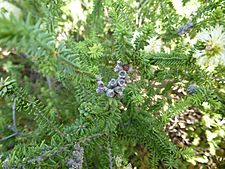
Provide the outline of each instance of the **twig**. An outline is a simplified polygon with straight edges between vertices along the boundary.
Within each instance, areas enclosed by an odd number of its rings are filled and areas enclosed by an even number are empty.
[[[112,169],[113,168],[112,155],[110,143],[110,142],[108,139],[107,146],[109,159],[109,168]]]
[[[163,161],[160,161],[161,167],[164,169],[166,169],[166,167]]]
[[[26,161],[18,165],[18,168],[22,168],[30,164],[37,162],[43,161],[49,158],[58,154],[67,150],[75,144],[81,144],[91,140],[97,137],[99,137],[104,135],[107,133],[96,133],[98,134],[94,134],[88,137],[82,138],[80,139],[76,142],[71,143],[60,147],[50,152],[43,154],[41,154],[41,155]]]
[[[12,112],[13,124],[13,128],[15,133],[19,133],[18,132],[16,125],[16,99],[15,97],[13,103],[12,108]]]
[[[18,133],[14,133],[14,134],[8,136],[1,139],[0,142],[0,143],[5,141],[11,138],[16,136],[17,134],[18,136]]]
[[[49,89],[52,90],[52,85],[51,78],[48,76],[46,76],[46,78],[48,85]]]
[[[11,129],[14,133],[8,136],[1,139],[0,138],[0,143],[5,141],[9,139],[18,135],[19,134],[16,126],[16,98],[14,98],[12,106],[12,112],[13,126],[12,125]]]

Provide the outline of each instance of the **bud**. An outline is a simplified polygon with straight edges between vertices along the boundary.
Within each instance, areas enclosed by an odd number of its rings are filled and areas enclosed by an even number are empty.
[[[99,88],[103,88],[104,87],[104,83],[101,81],[97,81],[97,82]]]
[[[115,93],[113,89],[109,89],[106,91],[106,95],[109,97],[114,97]]]
[[[117,79],[117,84],[120,86],[124,86],[126,81],[124,79],[120,78]]]
[[[127,73],[131,73],[133,70],[132,66],[127,64],[123,66],[123,71],[124,69]]]
[[[118,86],[114,88],[115,93],[119,95],[122,95],[123,91],[123,88],[119,86]]]
[[[126,71],[123,70],[119,72],[119,77],[122,78],[126,78],[126,73],[127,75]]]
[[[114,71],[118,73],[119,72],[124,69],[123,68],[123,67],[119,65],[116,65],[114,69]]]
[[[112,78],[108,84],[108,88],[113,88],[117,86],[117,80],[113,79]]]
[[[103,87],[104,88],[98,87],[96,90],[97,93],[99,94],[105,92],[105,88]]]
[[[126,64],[123,66],[123,70],[125,70],[127,72],[129,70],[129,66],[130,65]]]

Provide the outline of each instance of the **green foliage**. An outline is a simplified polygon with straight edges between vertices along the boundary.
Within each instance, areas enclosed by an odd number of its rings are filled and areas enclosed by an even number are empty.
[[[8,94],[12,92],[13,92],[13,88],[14,88],[13,84],[15,83],[15,80],[10,80],[8,76],[6,79],[1,78],[0,85],[1,85],[0,88],[0,96],[3,97]]]

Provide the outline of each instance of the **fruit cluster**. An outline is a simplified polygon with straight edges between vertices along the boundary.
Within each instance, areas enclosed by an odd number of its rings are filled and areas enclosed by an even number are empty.
[[[181,37],[182,36],[189,31],[192,26],[194,25],[193,22],[189,21],[186,23],[186,24],[178,28],[178,33]]]
[[[79,145],[81,144],[75,144],[72,152],[71,153],[71,158],[67,159],[67,164],[69,168],[70,169],[80,169],[82,168],[83,158],[84,152],[84,148]]]
[[[118,78],[116,79],[112,78],[108,83],[107,88],[104,84],[101,77],[97,77],[97,84],[98,86],[96,90],[97,93],[107,93],[105,94],[109,97],[121,96],[126,85],[128,77],[128,72],[129,74],[132,70],[132,69],[131,65],[125,64],[124,64],[120,61],[118,61],[116,67],[115,65],[114,71],[118,73]]]

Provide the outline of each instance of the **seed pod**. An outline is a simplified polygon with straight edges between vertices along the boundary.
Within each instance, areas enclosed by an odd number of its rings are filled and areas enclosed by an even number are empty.
[[[117,84],[122,87],[123,86],[125,85],[126,81],[124,79],[120,78],[117,79]]]
[[[103,88],[104,86],[104,85],[103,81],[97,81],[98,87]]]
[[[122,78],[126,78],[127,73],[125,72],[127,71],[121,70],[119,73],[119,77]]]
[[[123,88],[119,86],[118,86],[114,88],[115,93],[119,95],[122,95],[123,91]]]
[[[119,71],[123,70],[123,67],[119,65],[116,65],[114,69],[114,71],[118,73]]]
[[[180,26],[182,27],[179,27],[177,31],[180,36],[181,36],[185,33],[184,30],[184,26]]]
[[[96,90],[97,93],[99,94],[105,92],[105,88],[103,87],[104,88],[98,87]]]
[[[101,93],[102,93],[102,92],[101,88],[97,88],[96,91],[96,93],[99,93],[97,94]]]
[[[123,66],[123,70],[125,70],[127,72],[129,70],[129,66],[130,65],[126,64]]]
[[[187,93],[190,94],[196,94],[197,93],[197,89],[200,87],[197,85],[194,84],[190,85],[187,89]]]
[[[109,82],[107,87],[111,89],[115,87],[116,87],[117,83],[117,80],[113,79],[111,79],[110,82]]]
[[[123,70],[127,72],[127,73],[131,73],[133,70],[132,66],[128,64],[126,64],[123,66]]]
[[[106,91],[106,95],[109,97],[114,97],[115,93],[113,89],[109,89]]]

